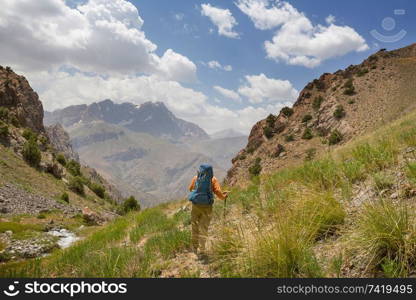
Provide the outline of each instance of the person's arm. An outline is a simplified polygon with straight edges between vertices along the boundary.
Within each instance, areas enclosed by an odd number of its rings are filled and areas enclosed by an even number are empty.
[[[212,180],[212,187],[213,191],[217,197],[223,200],[227,197],[227,193],[223,192],[222,193],[221,187],[216,177],[213,177]]]
[[[195,187],[195,184],[197,177],[198,176],[194,176],[188,188],[190,190],[188,191],[192,191]]]

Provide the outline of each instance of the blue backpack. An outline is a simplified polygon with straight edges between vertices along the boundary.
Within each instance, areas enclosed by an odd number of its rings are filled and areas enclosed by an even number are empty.
[[[209,205],[213,204],[214,199],[212,191],[212,187],[213,169],[211,165],[204,164],[200,166],[195,184],[194,190],[189,193],[188,199],[194,204],[204,204]]]

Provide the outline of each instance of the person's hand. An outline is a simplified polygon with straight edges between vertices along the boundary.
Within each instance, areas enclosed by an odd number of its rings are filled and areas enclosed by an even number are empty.
[[[225,199],[228,198],[228,193],[230,192],[226,191],[224,192],[223,192]]]

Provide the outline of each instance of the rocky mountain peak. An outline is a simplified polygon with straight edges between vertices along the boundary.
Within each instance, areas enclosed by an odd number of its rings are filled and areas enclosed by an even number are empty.
[[[166,106],[163,102],[146,102],[138,106],[131,103],[126,103],[118,104],[108,99],[89,105],[76,106],[72,106],[46,114],[45,119],[46,124],[62,123],[64,127],[69,127],[74,126],[80,122],[87,123],[95,121],[103,121],[111,124],[120,125],[130,130],[137,132],[144,132],[159,137],[165,137],[169,139],[194,138],[210,138],[205,131],[195,124],[177,118]]]

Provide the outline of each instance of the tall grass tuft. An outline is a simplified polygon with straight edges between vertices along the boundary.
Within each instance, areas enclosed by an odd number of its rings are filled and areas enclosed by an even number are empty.
[[[356,231],[357,235],[356,240],[359,251],[363,253],[368,259],[370,268],[381,269],[383,265],[385,270],[389,269],[389,273],[403,276],[407,276],[410,269],[415,266],[416,252],[416,227],[415,218],[412,210],[404,203],[395,203],[391,200],[383,199],[379,199],[378,201],[365,205],[360,217]],[[393,265],[395,270],[390,270]]]

